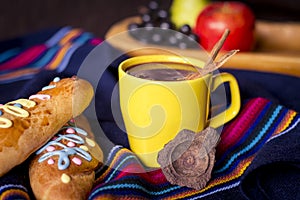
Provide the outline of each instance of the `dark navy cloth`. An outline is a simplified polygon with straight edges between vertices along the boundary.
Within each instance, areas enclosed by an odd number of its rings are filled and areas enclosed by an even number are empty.
[[[295,199],[299,197],[300,187],[294,187],[300,184],[299,164],[300,160],[299,143],[299,128],[297,128],[296,133],[287,135],[282,138],[282,142],[272,145],[272,141],[267,145],[271,153],[277,147],[277,154],[268,153],[267,151],[256,158],[255,164],[250,167],[240,188],[243,193],[243,197],[247,199]],[[102,146],[109,151],[110,147],[117,144],[125,147],[129,147],[125,132],[122,130],[123,124],[116,124],[116,118],[120,119],[120,111],[118,105],[118,79],[117,70],[119,63],[128,57],[107,44],[104,48],[106,52],[97,55],[97,62],[99,66],[94,68],[95,71],[105,69],[99,82],[95,81],[95,103],[94,108],[97,115],[97,120],[101,126],[104,135],[98,136],[98,141]],[[239,84],[241,94],[242,102],[255,97],[263,97],[288,108],[300,112],[300,79],[292,76],[243,70],[222,69],[221,72],[229,72],[235,76]],[[77,74],[87,55],[91,53],[96,47],[88,44],[79,48],[74,54],[65,70],[59,73],[47,70],[42,70],[30,79],[4,84],[0,84],[0,103],[5,103],[12,100],[20,98],[27,98],[38,91],[56,77],[69,77]],[[45,31],[7,41],[0,42],[0,53],[5,50],[17,46],[29,46],[47,39],[56,31],[54,30]],[[0,186],[12,180],[12,183],[19,181],[19,184],[25,184],[27,172],[17,174],[12,171],[0,179]],[[267,162],[272,162],[279,158],[289,164],[283,166],[282,161],[269,166]],[[225,199],[237,199],[231,195],[227,190],[225,195],[220,193],[220,198],[227,196]],[[278,151],[278,148],[282,148],[282,151]],[[112,104],[114,108],[112,113]],[[121,119],[118,123],[122,123]]]

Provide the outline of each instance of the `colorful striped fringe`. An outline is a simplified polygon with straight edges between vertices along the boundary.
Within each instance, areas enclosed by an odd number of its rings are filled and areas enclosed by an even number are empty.
[[[151,171],[146,171],[132,152],[120,146],[115,146],[111,151],[107,161],[106,167],[102,169],[95,188],[90,193],[89,199],[160,199],[198,199],[206,197],[213,197],[214,194],[236,188],[240,185],[241,177],[253,160],[258,151],[268,142],[284,134],[288,134],[300,121],[300,117],[296,112],[274,104],[268,100],[261,98],[250,99],[244,106],[239,114],[235,119],[224,127],[221,136],[221,141],[217,148],[217,156],[211,180],[205,188],[199,191],[185,187],[170,184],[165,178],[161,170]]]
[[[8,83],[20,80],[28,79],[38,72],[43,69],[50,70],[54,70],[58,72],[61,72],[67,67],[72,56],[80,47],[88,43],[92,45],[98,45],[102,40],[95,38],[92,34],[83,31],[79,29],[68,27],[64,27],[59,30],[50,38],[42,44],[37,44],[26,49],[23,49],[18,47],[11,49],[5,51],[0,54],[0,83]]]
[[[25,186],[12,184],[8,184],[0,187],[0,199],[3,200],[17,200],[15,199],[22,200],[30,200],[30,199],[27,188]]]

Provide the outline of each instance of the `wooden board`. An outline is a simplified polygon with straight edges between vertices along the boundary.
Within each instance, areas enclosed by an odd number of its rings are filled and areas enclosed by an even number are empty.
[[[250,70],[273,73],[277,73],[300,77],[300,24],[296,23],[280,23],[257,21],[256,24],[256,29],[257,47],[254,51],[248,52],[239,52],[223,65],[222,68],[227,68],[245,70]],[[139,22],[141,18],[135,17],[130,17],[118,22],[109,29],[106,35],[106,41],[116,48],[117,48],[125,52],[131,56],[154,54],[174,54],[174,52],[179,55],[200,58],[208,57],[205,51],[197,49],[196,50],[190,49],[181,49],[177,48],[143,43],[133,38],[128,34],[127,29],[128,24],[134,22]]]

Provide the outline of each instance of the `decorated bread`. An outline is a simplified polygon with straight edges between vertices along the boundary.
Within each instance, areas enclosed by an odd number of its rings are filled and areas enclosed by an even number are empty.
[[[82,118],[71,120],[63,126],[57,134],[37,152],[30,164],[29,170],[30,184],[34,194],[37,200],[41,199],[45,200],[60,199],[76,200],[87,199],[87,195],[91,191],[95,178],[95,170],[103,164],[103,152],[94,140],[87,123],[82,123],[84,118]]]
[[[24,161],[34,152],[54,136],[64,124],[72,118],[81,114],[87,107],[90,103],[94,93],[92,85],[87,81],[74,76],[75,77],[61,79],[56,77],[49,85],[42,88],[42,90],[26,99],[20,99],[12,101],[0,106],[0,177],[17,165],[18,165]]]

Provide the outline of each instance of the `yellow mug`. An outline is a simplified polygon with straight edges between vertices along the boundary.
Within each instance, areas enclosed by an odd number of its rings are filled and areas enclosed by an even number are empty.
[[[152,69],[159,68],[163,65],[178,70],[196,70],[204,65],[203,61],[196,59],[171,55],[144,55],[130,58],[121,62],[118,69],[119,77],[120,107],[131,150],[138,156],[145,166],[150,167],[160,167],[157,161],[158,152],[183,129],[187,129],[198,132],[209,126],[216,128],[224,124],[234,118],[240,110],[240,94],[238,84],[234,76],[228,73],[213,74],[211,73],[199,78],[188,80],[167,81],[165,80],[150,80],[131,75],[126,71],[145,64]],[[210,107],[210,94],[219,86],[228,81],[231,98],[231,103],[226,110],[209,119]]]

